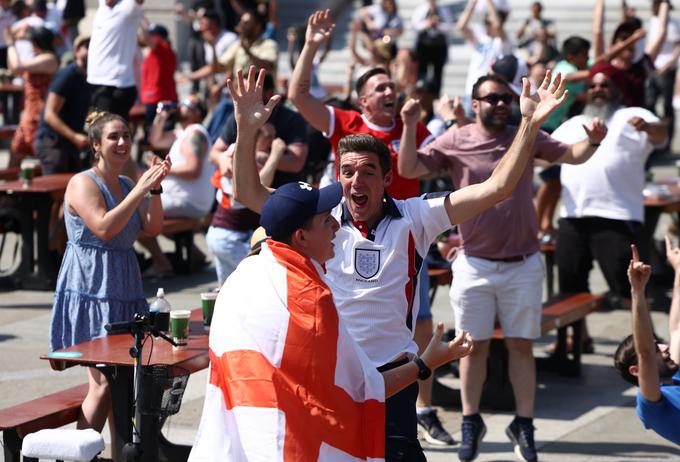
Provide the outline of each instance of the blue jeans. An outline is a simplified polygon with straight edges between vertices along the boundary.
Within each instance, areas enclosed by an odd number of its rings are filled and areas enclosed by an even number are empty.
[[[242,259],[246,257],[250,251],[250,239],[253,231],[237,231],[218,227],[210,226],[206,235],[207,246],[215,256],[215,260],[218,283],[220,287],[231,273],[234,271]]]

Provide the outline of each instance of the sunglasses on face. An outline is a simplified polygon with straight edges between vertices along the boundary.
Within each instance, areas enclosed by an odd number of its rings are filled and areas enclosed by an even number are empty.
[[[181,105],[189,109],[193,110],[198,108],[198,106],[195,102],[188,98],[185,98],[181,103]]]
[[[499,102],[503,102],[506,105],[510,105],[513,99],[512,95],[506,93],[502,94],[492,93],[485,96],[476,98],[477,100],[486,102],[493,106],[497,105]]]
[[[606,89],[610,87],[609,83],[605,82],[601,83],[592,83],[588,85],[588,89],[591,89],[602,88]]]

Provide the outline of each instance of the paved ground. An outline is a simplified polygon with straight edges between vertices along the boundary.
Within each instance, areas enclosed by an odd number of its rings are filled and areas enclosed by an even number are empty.
[[[630,315],[622,311],[593,313],[589,318],[589,325],[596,342],[596,354],[585,356],[583,375],[579,378],[567,378],[545,373],[540,373],[536,406],[536,436],[542,461],[639,461],[680,460],[680,449],[650,432],[644,430],[635,415],[633,391],[616,376],[611,366],[613,351],[618,341],[630,331]],[[86,376],[82,369],[75,368],[60,372],[51,371],[47,363],[38,359],[39,355],[48,351],[48,334],[52,296],[51,292],[19,291],[0,292],[0,409],[83,382]],[[175,277],[156,283],[146,283],[147,295],[151,300],[158,286],[163,286],[173,307],[194,307],[199,305],[199,293],[215,285],[213,267],[209,266],[199,273],[185,277]],[[191,444],[200,415],[206,376],[205,372],[192,375],[180,413],[170,419],[165,431],[172,440]],[[512,461],[516,459],[503,430],[512,418],[512,414],[487,410],[484,415],[489,431],[482,445],[481,461]],[[451,325],[452,321],[446,290],[440,290],[434,304],[435,318]],[[460,409],[448,408],[439,410],[445,426],[459,439]],[[456,461],[456,446],[449,448],[430,447],[425,444],[429,461]],[[662,311],[655,311],[653,315],[660,334],[667,334],[667,315]],[[593,292],[602,292],[604,288],[599,272],[594,270],[591,277]],[[553,339],[549,335],[536,345],[536,355],[542,355],[543,347]],[[670,175],[674,167],[657,168],[659,176]],[[446,379],[446,384],[458,388],[455,379]],[[659,226],[658,235],[664,230],[667,220]],[[204,240],[199,237],[198,246],[205,248]]]

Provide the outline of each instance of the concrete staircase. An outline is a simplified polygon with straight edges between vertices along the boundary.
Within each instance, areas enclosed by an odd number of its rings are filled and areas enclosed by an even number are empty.
[[[579,35],[590,40],[593,0],[571,0],[562,2],[555,0],[543,0],[544,17],[554,20],[558,44],[571,35]],[[323,84],[342,84],[350,57],[347,47],[349,22],[362,3],[359,1],[342,2],[345,7],[341,15],[336,18],[337,27],[330,54],[320,68],[320,77]],[[454,31],[450,37],[449,60],[445,69],[444,90],[451,95],[462,94],[471,52],[458,32]],[[316,0],[280,0],[281,31],[280,43],[282,51],[286,49],[285,38],[285,28],[292,24],[303,24],[307,17],[320,2]],[[506,29],[513,38],[525,18],[529,16],[531,0],[508,0],[510,11]],[[405,22],[405,32],[399,40],[399,47],[412,47],[416,36],[409,23],[412,12],[423,0],[397,0],[400,14]],[[619,0],[605,0],[606,8],[606,20],[605,29],[607,42],[621,16],[621,4]],[[650,14],[650,2],[646,0],[628,0],[629,5],[636,8],[640,17],[646,22]],[[465,0],[440,0],[439,4],[449,7],[456,21],[465,6]],[[289,75],[290,69],[285,51],[281,56],[279,66],[280,75]],[[481,16],[476,16],[473,21],[481,21]],[[677,15],[677,10],[673,10],[670,14]]]

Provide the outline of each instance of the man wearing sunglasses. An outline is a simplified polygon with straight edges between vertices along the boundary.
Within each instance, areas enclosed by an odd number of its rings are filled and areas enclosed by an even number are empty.
[[[672,299],[669,318],[670,345],[663,344],[655,335],[652,320],[645,296],[645,289],[651,273],[651,266],[640,261],[636,247],[631,245],[632,257],[629,263],[627,274],[631,288],[632,326],[634,332],[622,341],[615,354],[614,365],[624,380],[638,387],[637,394],[637,413],[646,428],[675,443],[680,445],[680,375],[678,363],[680,359],[680,249],[672,247],[670,238],[666,235],[666,252],[668,260],[675,273]]]
[[[189,95],[180,102],[179,107],[172,104],[159,103],[156,116],[150,130],[149,141],[155,150],[167,151],[172,163],[172,167],[168,176],[161,184],[164,217],[202,218],[209,212],[214,200],[214,189],[210,181],[214,169],[209,161],[210,143],[207,131],[201,124],[206,115],[205,106],[197,95]],[[160,276],[172,271],[172,265],[160,248],[155,237],[139,240],[151,253],[153,265],[144,273],[149,277]],[[179,123],[179,129],[166,131],[165,127],[174,117]]]
[[[540,337],[543,267],[539,252],[537,219],[532,200],[532,182],[533,162],[529,161],[513,195],[470,220],[458,225],[463,249],[452,265],[454,276],[451,291],[451,299],[457,327],[470,332],[476,343],[475,351],[460,363],[462,406],[463,410],[462,439],[459,455],[460,461],[471,461],[477,457],[480,443],[487,430],[479,412],[481,393],[485,379],[488,352],[496,316],[500,320],[509,354],[509,373],[516,404],[516,418],[506,431],[523,461],[537,461],[533,435],[533,418],[535,387],[535,365],[532,349],[533,339]],[[398,158],[398,170],[408,179],[443,170],[449,171],[456,189],[486,181],[509,147],[518,128],[508,124],[513,93],[504,79],[496,74],[478,78],[472,89],[472,107],[476,115],[475,122],[446,132],[422,150],[417,152],[414,137],[415,123],[409,115],[419,111],[419,103],[411,99],[401,111],[405,126]],[[543,131],[539,132],[533,149],[534,157],[550,162],[573,163],[586,162],[607,132],[602,123],[594,122],[585,127],[589,138],[572,146],[553,139]]]

